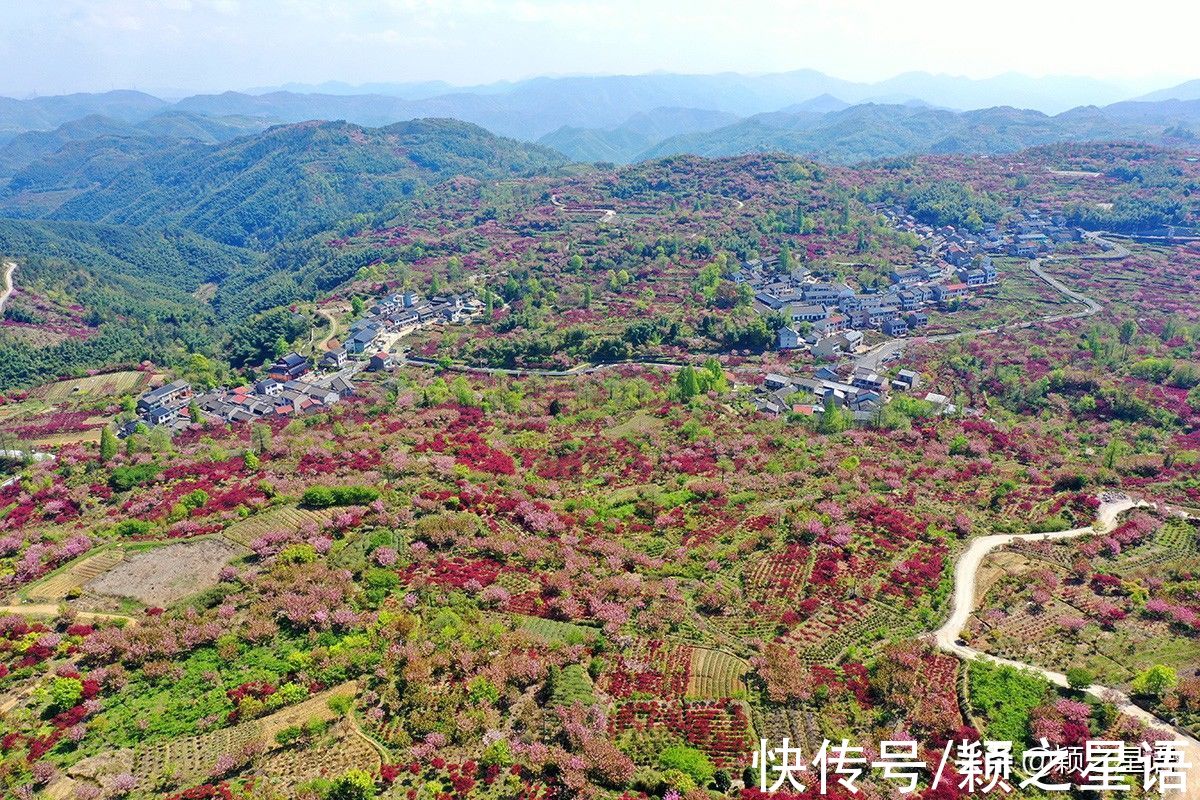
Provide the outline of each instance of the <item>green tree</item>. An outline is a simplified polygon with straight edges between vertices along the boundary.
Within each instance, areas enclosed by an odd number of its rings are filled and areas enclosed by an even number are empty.
[[[1112,439],[1104,449],[1102,463],[1106,469],[1114,469],[1116,464],[1117,460],[1124,451],[1125,446],[1120,440]]]
[[[1132,688],[1137,694],[1150,695],[1156,697],[1160,697],[1177,684],[1178,680],[1176,671],[1171,667],[1160,664],[1156,664],[1139,674],[1132,682]]]
[[[1085,689],[1093,683],[1095,679],[1094,674],[1086,668],[1082,667],[1070,667],[1065,673],[1069,687],[1074,690],[1081,691]]]
[[[666,748],[660,753],[658,763],[659,768],[665,770],[679,770],[694,780],[697,785],[703,787],[708,785],[712,780],[715,773],[715,767],[706,754],[699,750],[685,745],[674,745]]]
[[[110,428],[106,425],[101,430],[101,434],[99,447],[101,460],[105,462],[111,461],[115,456],[117,452],[118,446],[117,440]]]
[[[675,384],[681,400],[685,402],[690,400],[700,393],[700,383],[694,368],[689,365],[681,369],[676,375]]]
[[[251,426],[251,440],[254,451],[261,455],[270,446],[272,439],[272,434],[269,426],[262,424],[255,424]]]
[[[358,317],[362,315],[365,311],[365,304],[361,297],[355,295],[351,297],[351,311],[353,316]]]
[[[370,772],[360,769],[351,769],[335,780],[327,796],[327,800],[369,800],[376,796],[376,790],[375,779]]]
[[[1135,321],[1130,318],[1122,322],[1119,331],[1119,341],[1123,344],[1127,345],[1131,343],[1136,335],[1137,331],[1137,326]]]
[[[826,398],[824,409],[818,424],[818,429],[821,433],[830,434],[841,433],[850,427],[850,421],[847,415],[832,398]]]

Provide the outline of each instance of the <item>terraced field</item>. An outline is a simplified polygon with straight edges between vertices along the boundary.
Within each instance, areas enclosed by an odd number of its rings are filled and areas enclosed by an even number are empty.
[[[46,401],[56,404],[74,400],[113,397],[139,393],[149,381],[151,376],[144,371],[128,370],[51,383],[37,390],[36,395]]]
[[[25,592],[29,599],[39,601],[58,602],[79,591],[89,582],[121,563],[124,557],[124,550],[114,547],[99,553],[83,557],[31,587]]]
[[[586,642],[600,635],[600,631],[594,627],[523,615],[511,615],[516,621],[519,627],[551,642],[558,641],[569,643]]]
[[[269,753],[279,747],[274,736],[285,728],[312,720],[330,721],[338,716],[330,709],[329,701],[336,696],[352,696],[356,690],[356,682],[347,682],[315,695],[304,701],[257,720],[252,720],[200,735],[180,737],[133,750],[123,750],[94,756],[79,762],[67,774],[72,781],[106,785],[120,772],[129,771],[144,785],[150,785],[159,776],[170,771],[183,786],[206,779],[214,763],[223,755],[237,756],[248,745],[259,741]],[[378,766],[378,757],[371,746],[360,739],[362,745],[374,755],[374,764]]]
[[[747,690],[744,677],[750,668],[746,661],[726,652],[704,648],[692,648],[687,696],[706,699],[714,699],[736,697],[744,694]]]
[[[286,796],[292,796],[296,786],[319,778],[340,775],[351,769],[361,769],[377,773],[382,763],[379,751],[345,722],[338,724],[325,740],[306,748],[279,748],[271,751],[255,763],[255,774],[261,777],[263,783]]]
[[[322,510],[314,510],[302,509],[296,506],[277,506],[236,523],[224,531],[225,537],[239,544],[247,547],[256,539],[266,533],[281,530],[295,530],[307,523],[322,525],[330,519],[334,512],[328,509]]]

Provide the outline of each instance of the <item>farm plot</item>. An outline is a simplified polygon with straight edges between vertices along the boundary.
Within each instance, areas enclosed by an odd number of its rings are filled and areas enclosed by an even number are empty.
[[[268,750],[278,747],[274,736],[285,728],[312,720],[327,722],[337,716],[329,707],[329,700],[336,696],[352,696],[357,688],[356,682],[348,682],[315,695],[304,701],[262,718],[195,736],[185,736],[137,748],[98,754],[77,763],[67,772],[72,778],[106,786],[119,772],[131,772],[143,785],[170,770],[183,785],[204,780],[217,760],[224,755],[238,756],[249,745],[260,741]]]
[[[149,382],[150,374],[141,371],[129,370],[98,375],[52,383],[38,389],[33,393],[48,402],[57,404],[72,400],[119,396],[138,393]]]
[[[99,443],[101,436],[101,429],[107,424],[108,420],[104,418],[92,417],[85,422],[92,426],[86,430],[51,434],[32,438],[31,443],[40,448],[55,448],[70,444],[81,444],[86,443],[95,444]]]
[[[613,697],[623,699],[633,696],[646,697],[676,698],[685,695],[691,682],[690,668],[693,658],[691,647],[676,645],[659,640],[640,641],[616,656],[611,666],[602,677],[601,688]]]
[[[378,750],[350,727],[347,722],[337,724],[325,740],[306,748],[284,748],[273,750],[255,763],[254,774],[265,784],[287,796],[293,796],[295,786],[320,778],[334,778],[352,769],[361,769],[377,773],[382,763]]]
[[[549,642],[561,642],[569,644],[578,644],[592,641],[600,637],[601,633],[598,629],[589,626],[537,617],[515,614],[509,614],[518,628],[529,632]]]
[[[699,647],[692,648],[689,679],[686,692],[689,698],[713,699],[738,696],[746,692],[745,676],[749,670],[749,664],[741,658],[722,651]]]
[[[247,547],[256,539],[266,533],[283,530],[295,530],[306,524],[324,525],[334,513],[331,509],[317,510],[301,509],[295,506],[278,506],[262,512],[232,525],[223,532],[225,537],[239,544]]]
[[[220,569],[231,559],[242,552],[238,546],[222,539],[207,539],[167,545],[138,553],[86,584],[85,589],[99,595],[134,599],[148,606],[166,607],[177,600],[217,584]]]
[[[857,599],[841,604],[822,606],[813,616],[778,640],[795,648],[804,662],[812,664],[821,664],[836,661],[839,654],[852,644],[879,636],[880,632],[894,630],[902,624],[901,616],[881,601]]]
[[[731,700],[693,702],[633,701],[622,704],[609,719],[610,734],[619,738],[624,734],[636,737],[647,734],[680,738],[689,745],[705,752],[719,768],[731,769],[745,766],[751,752],[751,727],[745,704]]]
[[[26,593],[31,600],[58,602],[80,591],[89,582],[121,563],[124,557],[124,551],[118,548],[112,548],[96,554],[83,557],[28,589]]]
[[[752,718],[755,734],[772,742],[781,742],[786,737],[790,742],[800,745],[804,751],[811,752],[817,744],[817,738],[812,734],[816,726],[811,719],[811,712],[805,709],[793,708],[772,705],[764,708],[752,707]]]

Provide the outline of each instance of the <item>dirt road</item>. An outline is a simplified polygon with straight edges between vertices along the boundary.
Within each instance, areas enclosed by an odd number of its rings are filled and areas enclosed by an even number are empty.
[[[1095,524],[1086,527],[1050,533],[990,535],[975,539],[955,563],[953,607],[951,616],[935,634],[937,648],[967,660],[982,658],[1036,672],[1057,686],[1065,688],[1069,685],[1065,675],[1034,665],[988,655],[961,642],[962,631],[976,606],[977,573],[984,559],[994,550],[1018,540],[1038,541],[1067,539],[1096,533],[1111,527],[1122,513],[1136,507],[1148,505],[1125,496],[1104,496]],[[1113,703],[1124,713],[1141,721],[1149,726],[1172,734],[1175,740],[1183,743],[1190,761],[1200,760],[1200,741],[1134,704],[1128,696],[1114,689],[1092,684],[1085,691],[1089,694]]]
[[[13,277],[17,268],[16,262],[9,261],[3,263],[4,271],[4,285],[2,290],[0,290],[0,314],[2,314],[5,305],[12,293],[14,288]]]

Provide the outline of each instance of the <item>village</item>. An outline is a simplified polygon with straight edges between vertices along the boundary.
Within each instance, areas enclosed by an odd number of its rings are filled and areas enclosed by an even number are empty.
[[[355,393],[353,380],[360,371],[383,372],[396,367],[395,347],[400,339],[423,326],[467,323],[485,308],[472,291],[441,296],[424,299],[414,292],[393,293],[377,303],[362,317],[351,324],[344,344],[311,358],[293,352],[283,355],[267,368],[265,377],[252,384],[198,391],[185,380],[180,379],[144,393],[136,404],[136,417],[120,427],[117,434],[124,439],[142,427],[161,427],[178,434],[193,424],[207,420],[234,423],[304,415],[326,409]]]
[[[827,271],[795,267],[783,272],[778,255],[744,261],[730,277],[753,290],[755,310],[762,315],[780,313],[786,321],[776,334],[779,351],[810,353],[817,366],[805,375],[766,374],[754,393],[754,407],[763,413],[814,415],[833,402],[857,421],[875,420],[893,392],[915,392],[922,387],[919,374],[902,368],[893,378],[881,376],[884,366],[900,358],[901,349],[882,347],[889,341],[900,341],[928,326],[930,310],[954,311],[980,290],[997,284],[998,273],[992,258],[1002,256],[1034,258],[1051,253],[1056,244],[1080,239],[1080,231],[1065,227],[1063,219],[1025,210],[1002,227],[989,223],[976,232],[922,223],[900,206],[877,205],[872,208],[897,230],[918,237],[915,262],[890,269],[887,286],[856,289]],[[409,290],[381,298],[350,326],[339,346],[308,358],[292,351],[278,359],[256,383],[196,392],[186,381],[178,380],[144,394],[137,403],[137,418],[125,423],[118,432],[127,437],[141,425],[164,427],[175,433],[205,419],[231,423],[301,415],[325,409],[354,394],[353,380],[360,371],[383,372],[396,367],[398,341],[422,326],[467,323],[485,309],[473,291],[424,298]],[[950,399],[934,391],[917,395],[945,414],[958,411]],[[882,350],[880,358],[868,359],[862,354]]]
[[[1083,231],[1067,227],[1062,217],[1047,217],[1036,211],[1024,211],[1002,228],[988,223],[976,234],[947,225],[938,227],[920,222],[901,206],[877,205],[871,207],[896,229],[919,237],[916,263],[892,268],[887,287],[856,290],[846,283],[831,281],[831,274],[799,267],[781,275],[778,256],[743,262],[732,279],[753,289],[756,309],[762,314],[781,313],[786,321],[777,334],[778,350],[808,352],[816,362],[824,362],[810,375],[791,377],[773,373],[765,375],[754,400],[757,410],[770,414],[795,413],[812,416],[831,403],[848,411],[857,422],[875,419],[892,391],[914,392],[920,388],[920,375],[903,368],[891,381],[878,374],[883,364],[898,359],[902,350],[880,347],[885,341],[901,339],[929,325],[929,309],[953,311],[979,290],[996,284],[999,276],[992,258],[1000,256],[1035,258],[1051,253],[1056,244],[1081,240]],[[884,341],[875,347],[887,350],[882,357],[870,363],[854,357],[869,350],[865,334]],[[922,397],[944,414],[958,411],[946,396],[929,391]]]

